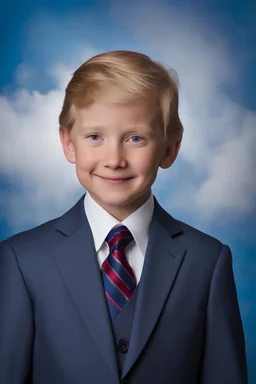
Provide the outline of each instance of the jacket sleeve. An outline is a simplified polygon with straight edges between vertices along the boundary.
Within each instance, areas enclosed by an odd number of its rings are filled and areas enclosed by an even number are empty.
[[[7,241],[3,241],[0,245],[0,384],[23,384],[32,382],[32,369],[31,364],[32,360],[33,336],[34,332],[33,327],[33,312],[32,303],[25,283],[14,251]]]
[[[204,350],[201,374],[201,384],[225,384],[229,383],[236,384],[248,384],[244,333],[239,308],[232,266],[232,255],[229,247],[224,245],[216,264],[212,278],[209,296],[205,334],[205,346]]]

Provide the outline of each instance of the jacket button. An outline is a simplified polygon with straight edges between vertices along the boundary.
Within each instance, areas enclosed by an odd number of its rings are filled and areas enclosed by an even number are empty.
[[[125,339],[120,339],[117,344],[118,351],[121,353],[127,353],[129,346],[128,340],[127,342]]]

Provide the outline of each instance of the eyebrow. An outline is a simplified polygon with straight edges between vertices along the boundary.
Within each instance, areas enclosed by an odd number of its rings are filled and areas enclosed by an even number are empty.
[[[137,131],[141,131],[143,133],[150,134],[154,133],[146,126],[137,126],[133,127],[128,127],[127,130],[128,132],[126,133],[129,133]],[[106,130],[106,127],[102,126],[83,126],[79,129],[87,131],[102,131]]]

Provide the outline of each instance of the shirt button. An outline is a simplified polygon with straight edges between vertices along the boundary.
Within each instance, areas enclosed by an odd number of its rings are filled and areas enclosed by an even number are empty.
[[[119,352],[125,354],[123,353],[127,353],[129,346],[128,340],[127,342],[125,339],[119,339],[118,344],[117,342],[117,347]]]

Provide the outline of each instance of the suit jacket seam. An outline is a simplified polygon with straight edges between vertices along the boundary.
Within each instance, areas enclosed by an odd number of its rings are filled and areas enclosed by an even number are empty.
[[[28,295],[29,296],[32,307],[33,307],[33,301],[28,287],[24,276],[22,272],[22,269],[19,262],[17,254],[12,244],[13,243],[7,243],[6,246],[9,246],[11,249],[13,253],[14,257],[16,261],[17,267],[19,271],[25,287]]]

